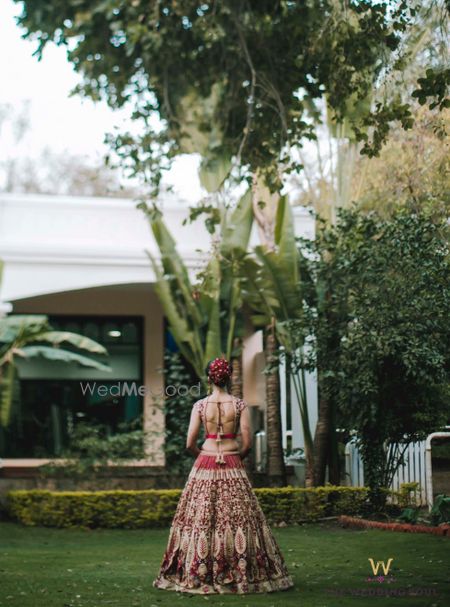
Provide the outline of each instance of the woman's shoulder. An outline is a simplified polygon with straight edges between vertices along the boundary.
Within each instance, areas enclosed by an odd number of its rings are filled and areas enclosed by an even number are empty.
[[[204,408],[206,401],[206,397],[198,400],[193,404],[193,409],[197,411],[201,414],[203,413]]]
[[[240,412],[247,407],[247,404],[245,400],[241,398],[237,397],[234,397],[234,400],[237,410]]]

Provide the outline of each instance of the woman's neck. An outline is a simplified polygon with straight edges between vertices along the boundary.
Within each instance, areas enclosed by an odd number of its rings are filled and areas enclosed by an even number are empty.
[[[218,386],[214,386],[212,391],[210,395],[211,399],[213,399],[220,398],[224,396],[228,396],[228,393],[226,389]]]

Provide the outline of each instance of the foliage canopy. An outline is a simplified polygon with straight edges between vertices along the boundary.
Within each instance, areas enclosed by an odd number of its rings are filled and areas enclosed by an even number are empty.
[[[148,167],[150,182],[159,185],[162,162],[184,151],[192,151],[193,129],[197,135],[197,151],[214,163],[223,158],[233,158],[250,173],[258,169],[265,169],[267,182],[275,189],[279,184],[280,166],[284,174],[301,168],[288,151],[306,138],[315,138],[313,121],[317,114],[315,103],[324,97],[339,121],[344,117],[349,106],[360,103],[364,106],[354,126],[358,138],[365,141],[364,152],[370,155],[377,153],[387,136],[391,122],[398,120],[408,129],[413,121],[408,104],[394,98],[378,103],[374,110],[364,105],[376,80],[382,78],[402,60],[402,35],[413,25],[417,15],[416,4],[402,0],[376,2],[365,0],[342,2],[335,0],[304,1],[280,0],[205,0],[201,2],[190,0],[50,0],[25,0],[18,23],[25,28],[24,36],[38,42],[36,53],[39,59],[48,41],[68,45],[68,59],[83,78],[75,91],[96,100],[104,98],[111,107],[118,108],[130,100],[134,108],[133,119],[142,119],[144,127],[138,137],[125,132],[112,139],[113,145],[132,163],[138,159]],[[420,102],[430,101],[445,106],[448,72],[430,66],[416,93]],[[368,126],[374,127],[370,141],[366,132]],[[193,111],[204,103],[209,107]],[[154,120],[156,114],[163,123]]]

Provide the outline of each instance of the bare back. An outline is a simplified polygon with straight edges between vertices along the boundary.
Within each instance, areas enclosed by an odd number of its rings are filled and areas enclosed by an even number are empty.
[[[208,434],[217,434],[219,430],[219,421],[221,425],[223,434],[237,434],[239,430],[240,415],[245,404],[242,400],[227,394],[221,399],[208,397],[198,402],[200,415],[205,431],[205,436]],[[221,448],[223,452],[232,451],[237,451],[239,447],[236,438],[232,438],[222,437],[221,444]],[[218,451],[217,440],[214,438],[206,438],[201,449],[207,451]]]

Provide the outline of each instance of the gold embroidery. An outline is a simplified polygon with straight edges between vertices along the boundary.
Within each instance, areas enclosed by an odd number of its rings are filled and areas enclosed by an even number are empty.
[[[195,555],[195,538],[194,531],[192,531],[191,537],[188,548],[186,558],[186,569],[188,573],[190,570],[191,565]]]
[[[188,531],[185,531],[183,535],[180,548],[183,552],[185,554],[186,554],[188,549],[190,536]]]
[[[216,558],[219,557],[221,550],[221,538],[219,533],[216,529],[214,536],[214,555]]]
[[[207,557],[209,550],[207,537],[205,532],[201,530],[201,532],[198,539],[197,546],[197,553],[200,559],[204,559]]]
[[[245,536],[241,527],[238,527],[235,537],[235,545],[236,551],[238,554],[242,554],[245,552],[246,548],[246,540]]]
[[[232,531],[229,525],[228,524],[225,531],[224,540],[224,548],[225,556],[227,559],[231,559],[233,555],[234,551],[234,540]]]

